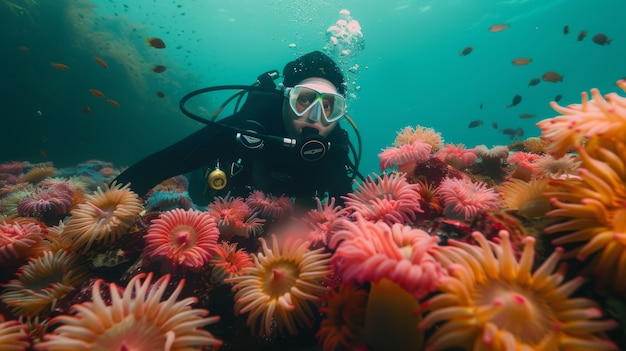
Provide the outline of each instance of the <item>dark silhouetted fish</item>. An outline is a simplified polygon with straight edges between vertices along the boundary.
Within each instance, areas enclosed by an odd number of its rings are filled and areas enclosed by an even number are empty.
[[[507,108],[509,108],[513,107],[517,105],[522,101],[522,97],[519,95],[515,95],[512,100],[512,103],[509,105],[507,105]]]
[[[474,128],[483,125],[483,121],[481,120],[474,120],[469,123],[468,128]]]

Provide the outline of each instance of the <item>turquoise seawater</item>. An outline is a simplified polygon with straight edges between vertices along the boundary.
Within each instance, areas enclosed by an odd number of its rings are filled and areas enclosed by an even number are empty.
[[[349,113],[358,125],[363,142],[362,173],[379,172],[377,154],[392,143],[397,130],[409,125],[430,127],[441,133],[445,142],[489,146],[509,143],[511,139],[501,131],[505,128],[523,128],[525,137],[539,135],[536,121],[557,115],[548,104],[557,95],[562,95],[561,104],[578,103],[582,92],[595,87],[606,93],[618,90],[614,82],[625,75],[626,40],[622,22],[626,4],[619,0],[554,0],[308,1],[152,1],[86,0],[30,1],[7,1],[0,3],[0,27],[3,36],[1,114],[5,133],[0,140],[0,161],[25,160],[32,162],[52,161],[56,166],[70,166],[89,159],[102,159],[126,166],[202,127],[178,111],[178,100],[189,91],[211,85],[252,83],[260,73],[273,69],[281,70],[285,63],[308,51],[329,49],[328,28],[344,17],[339,11],[346,8],[360,25],[363,37],[346,57],[333,49],[328,52],[340,62],[350,80]],[[564,76],[563,83],[544,82],[529,88],[530,80],[552,70]],[[168,46],[158,51],[145,43],[146,37],[160,37]],[[97,89],[120,104],[118,108],[91,94],[88,89]],[[591,38],[601,32],[611,39],[610,45],[597,45]],[[510,28],[494,34],[487,29],[494,24],[510,24]],[[533,58],[528,65],[514,66],[511,61],[518,57]],[[71,68],[65,72],[51,67],[50,62],[65,64]],[[518,106],[507,108],[516,94],[523,98]],[[160,64],[169,68],[159,75],[150,68]],[[466,46],[473,46],[473,52],[465,56],[458,55]],[[107,62],[107,70],[94,60],[94,54]],[[467,128],[472,120],[485,121],[480,127]],[[589,34],[581,41],[576,38],[583,29]],[[521,113],[535,115],[527,120],[519,117]],[[157,90],[165,94],[164,99],[156,96]],[[562,31],[567,24],[569,35]]]

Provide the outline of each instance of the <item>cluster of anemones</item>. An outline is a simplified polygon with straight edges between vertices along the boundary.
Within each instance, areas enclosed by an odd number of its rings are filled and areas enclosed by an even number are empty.
[[[258,213],[250,208],[243,198],[228,195],[224,197],[217,197],[209,205],[207,211],[209,215],[213,217],[217,224],[220,234],[220,239],[228,241],[235,236],[246,237],[258,235],[262,232],[265,221],[263,218],[258,218]]]

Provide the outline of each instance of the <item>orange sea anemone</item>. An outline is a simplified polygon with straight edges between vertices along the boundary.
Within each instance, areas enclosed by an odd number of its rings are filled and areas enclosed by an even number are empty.
[[[320,308],[320,312],[324,313],[325,317],[317,334],[318,338],[323,350],[328,351],[353,350],[360,348],[366,350],[363,339],[359,335],[364,327],[366,315],[366,307],[368,296],[368,292],[354,284],[345,283],[340,285],[337,289],[330,290],[325,297],[326,305]]]
[[[26,325],[15,320],[10,320],[6,321],[3,315],[0,314],[0,350],[12,351],[25,350],[30,346],[30,342],[28,340],[27,326]]]
[[[217,245],[219,234],[214,218],[209,213],[190,209],[186,211],[182,209],[176,209],[160,214],[159,218],[152,221],[144,237],[146,242],[145,252],[149,258],[154,259],[158,257],[164,257],[176,267],[181,266],[194,269],[198,269],[206,265],[212,256],[212,251]]]
[[[398,132],[396,137],[393,143],[393,146],[401,146],[407,144],[412,144],[415,140],[420,139],[432,146],[432,152],[439,150],[443,144],[443,140],[441,134],[437,132],[432,128],[425,127],[417,125],[416,127],[407,126]]]
[[[143,210],[141,201],[137,195],[129,189],[129,185],[113,184],[103,189],[99,187],[92,195],[85,195],[86,202],[80,204],[71,212],[71,216],[64,229],[62,236],[69,244],[73,250],[86,252],[96,243],[100,245],[108,245],[114,242],[132,226],[137,216]]]
[[[285,328],[289,334],[297,334],[299,327],[310,326],[313,321],[316,309],[327,290],[323,283],[332,272],[330,265],[330,253],[324,253],[322,249],[308,250],[309,243],[288,238],[280,249],[277,238],[272,234],[272,249],[263,238],[260,238],[263,250],[254,256],[255,267],[245,268],[242,275],[226,279],[226,282],[234,284],[233,289],[236,293],[234,298],[235,302],[235,309],[238,314],[248,313],[247,324],[254,332],[263,335],[281,334]]]
[[[27,316],[42,315],[48,314],[55,305],[57,301],[83,282],[88,276],[87,267],[79,260],[78,256],[60,250],[56,252],[46,251],[41,257],[29,259],[29,263],[20,268],[15,279],[3,284],[4,292],[0,295],[0,299],[10,307],[15,314]]]
[[[55,317],[51,322],[61,324],[52,333],[44,335],[44,341],[35,345],[35,349],[49,351],[100,350],[166,350],[170,351],[199,349],[203,346],[219,346],[223,343],[202,327],[218,322],[219,317],[205,317],[209,311],[202,309],[194,309],[190,306],[198,301],[195,297],[177,300],[185,284],[183,279],[168,298],[161,302],[170,281],[170,275],[165,275],[151,285],[152,274],[137,274],[131,279],[122,294],[115,284],[111,283],[108,288],[111,298],[110,304],[106,302],[101,294],[102,279],[98,279],[94,284],[92,291],[92,301],[72,306],[73,316],[63,315]]]
[[[0,267],[2,267],[28,257],[32,251],[42,239],[46,235],[41,227],[34,223],[26,223],[22,225],[18,223],[13,223],[9,224],[4,221],[0,222]]]
[[[452,259],[448,267],[451,276],[441,278],[438,287],[441,292],[423,303],[422,309],[429,312],[419,324],[419,328],[423,330],[438,325],[427,341],[425,350],[446,350],[450,348],[466,348],[471,347],[475,350],[617,350],[616,345],[603,336],[603,332],[616,327],[617,323],[611,320],[598,320],[602,313],[595,302],[586,298],[569,298],[585,281],[580,277],[563,283],[563,271],[554,272],[563,250],[558,249],[539,267],[533,272],[535,238],[529,237],[524,239],[525,246],[520,260],[515,259],[507,231],[500,233],[501,244],[490,243],[480,232],[474,232],[473,237],[481,246],[476,246],[452,240],[451,245],[461,249],[463,253]]]
[[[416,220],[416,213],[422,212],[419,201],[420,197],[419,192],[419,185],[408,183],[405,173],[391,173],[393,174],[374,175],[376,177],[368,176],[362,184],[357,184],[354,192],[342,197],[345,201],[345,207],[349,212],[358,213],[368,220],[375,221],[381,220],[387,223],[409,223]]]
[[[582,162],[578,172],[580,179],[571,179],[553,180],[551,183],[557,190],[546,193],[556,208],[546,215],[555,218],[563,218],[561,222],[551,225],[544,230],[548,234],[563,234],[553,240],[553,245],[577,244],[571,252],[580,260],[591,258],[589,266],[603,281],[621,291],[626,291],[626,206],[626,143],[621,140],[612,139],[606,141],[592,138],[586,147],[577,148]]]
[[[500,194],[503,207],[507,210],[514,210],[520,215],[529,218],[543,217],[552,207],[549,199],[544,196],[544,193],[551,189],[549,183],[549,179],[544,178],[538,179],[533,177],[529,182],[518,179],[511,179],[500,184],[497,189]]]
[[[592,99],[590,101],[587,92],[581,93],[582,99],[582,104],[574,104],[564,107],[555,102],[550,103],[551,107],[562,115],[540,121],[536,124],[542,130],[541,137],[551,143],[545,149],[559,158],[573,147],[581,146],[587,140],[595,136],[600,136],[604,138],[614,138],[618,140],[626,140],[626,98],[613,93],[602,96],[599,90],[594,88],[590,91]],[[626,81],[622,80],[616,84],[626,92]]]
[[[56,170],[51,163],[43,163],[34,166],[23,175],[23,181],[28,183],[35,184],[45,179],[53,176],[56,174]]]
[[[395,283],[419,299],[434,291],[437,281],[447,273],[435,257],[442,248],[437,245],[439,238],[423,231],[397,222],[391,226],[383,222],[372,223],[357,215],[355,222],[345,219],[341,220],[341,229],[334,234],[329,244],[330,248],[336,248],[332,261],[337,267],[338,272],[344,281],[364,283],[371,282],[378,282],[382,279],[386,278]]]

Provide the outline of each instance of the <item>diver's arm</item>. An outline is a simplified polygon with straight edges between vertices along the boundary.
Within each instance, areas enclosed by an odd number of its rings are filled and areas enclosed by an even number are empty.
[[[170,146],[147,157],[134,164],[121,173],[115,180],[119,183],[130,183],[130,188],[140,196],[144,196],[152,188],[170,177],[185,173],[201,167],[212,161],[218,148],[228,147],[235,141],[234,132],[230,129],[216,124],[207,126]]]

